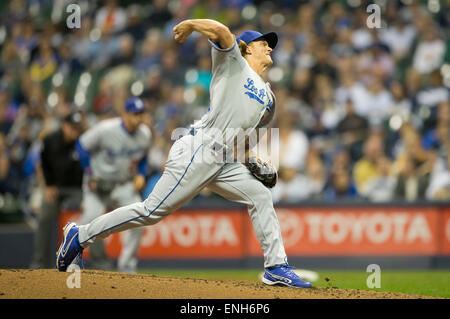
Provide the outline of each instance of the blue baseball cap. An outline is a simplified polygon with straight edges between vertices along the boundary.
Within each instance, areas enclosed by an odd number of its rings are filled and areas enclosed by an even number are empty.
[[[132,98],[127,99],[125,103],[125,111],[128,113],[138,113],[143,112],[145,111],[145,107],[144,103],[140,98],[136,97],[132,97]]]
[[[261,34],[260,32],[248,30],[240,34],[236,39],[238,45],[241,40],[245,42],[247,45],[251,42],[262,38],[266,40],[267,41],[270,48],[274,49],[278,41],[278,38],[277,33],[273,32],[269,32],[264,34]]]

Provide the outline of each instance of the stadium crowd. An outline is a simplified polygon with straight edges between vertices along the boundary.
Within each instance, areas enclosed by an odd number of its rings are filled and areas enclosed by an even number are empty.
[[[235,0],[76,1],[81,11],[80,28],[68,28],[71,11],[65,11],[71,0],[17,0],[1,3],[0,48],[0,187],[3,209],[21,208],[31,212],[36,211],[42,198],[42,175],[39,169],[39,150],[44,136],[58,128],[66,115],[75,110],[83,111],[86,128],[103,119],[119,115],[127,98],[133,95],[143,97],[148,111],[148,123],[152,131],[152,147],[148,156],[150,166],[144,196],[149,193],[159,177],[172,141],[171,134],[176,127],[186,127],[207,112],[211,77],[210,45],[202,36],[192,36],[181,46],[173,40],[172,27],[185,18],[209,18],[225,23],[235,35],[246,29],[278,32],[279,42],[273,53],[274,65],[266,75],[277,97],[276,115],[273,126],[279,128],[279,181],[273,192],[274,202],[297,202],[303,200],[335,201],[344,199],[377,201],[404,200],[449,200],[450,194],[450,1],[417,0],[379,1],[381,22],[380,27],[369,28],[367,23],[374,11],[366,10],[372,2],[362,0],[312,1],[281,0],[277,1]]]

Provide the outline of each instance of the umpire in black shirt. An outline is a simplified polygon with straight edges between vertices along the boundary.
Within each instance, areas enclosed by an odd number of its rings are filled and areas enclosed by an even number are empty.
[[[69,197],[81,199],[81,189],[83,172],[75,148],[75,142],[83,131],[83,118],[81,112],[72,112],[63,119],[60,129],[48,135],[44,138],[41,152],[41,166],[45,182],[42,204],[38,218],[38,226],[35,233],[34,244],[34,254],[31,268],[54,268],[54,253],[56,245],[56,234],[58,215],[61,209],[61,203]]]

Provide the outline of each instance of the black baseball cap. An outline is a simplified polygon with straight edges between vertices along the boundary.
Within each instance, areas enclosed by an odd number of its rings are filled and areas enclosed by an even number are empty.
[[[72,112],[67,115],[63,118],[63,122],[64,122],[77,126],[81,126],[83,118],[81,112],[75,111],[77,112]]]

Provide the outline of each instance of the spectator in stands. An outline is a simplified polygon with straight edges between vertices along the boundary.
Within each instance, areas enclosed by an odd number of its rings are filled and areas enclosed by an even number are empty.
[[[146,73],[152,68],[159,65],[161,59],[162,53],[162,49],[160,45],[162,40],[160,32],[156,29],[151,29],[147,34],[141,45],[141,47],[133,63],[134,67],[136,71]]]
[[[146,100],[146,104],[148,104],[151,113],[155,113],[157,109],[158,105],[162,99],[161,84],[162,81],[160,68],[155,67],[151,69],[146,75],[144,79],[144,91],[141,97]]]
[[[274,203],[282,202],[289,203],[293,203],[304,200],[321,197],[322,192],[325,185],[325,175],[323,163],[316,155],[311,155],[306,166],[305,174],[300,174],[297,168],[289,165],[283,166],[280,165],[279,172],[279,180],[276,185],[272,190],[272,194]]]
[[[41,38],[39,45],[39,51],[35,59],[31,62],[30,69],[30,74],[32,81],[40,82],[44,81],[50,77],[57,70],[58,64],[57,58],[55,53],[51,45],[50,39],[46,38]]]
[[[274,88],[274,92],[277,97],[277,106],[278,110],[276,114],[276,118],[286,116],[290,116],[296,119],[295,123],[295,127],[303,130],[306,135],[308,135],[314,125],[316,119],[315,118],[313,110],[310,105],[309,105],[302,99],[300,94],[296,94],[287,88],[285,87],[280,87],[278,88]],[[284,114],[285,110],[288,114]],[[280,127],[277,123],[276,127]]]
[[[364,83],[369,84],[373,81],[375,77],[382,81],[386,81],[390,79],[393,74],[395,65],[388,48],[386,45],[380,42],[378,42],[370,45],[366,50],[361,53],[357,63],[357,70],[360,74],[360,78],[364,80]]]
[[[425,86],[418,92],[417,97],[417,102],[420,107],[419,112],[426,110],[429,112],[429,116],[423,118],[423,126],[425,130],[427,130],[435,125],[438,119],[437,114],[438,111],[437,108],[440,103],[450,101],[450,90],[443,85],[442,76],[440,70],[434,70],[429,75],[429,84]]]
[[[80,63],[86,67],[90,67],[90,63],[92,58],[91,53],[91,42],[90,34],[92,30],[93,23],[92,19],[88,16],[83,16],[83,22],[80,29],[75,29],[69,34],[68,39],[69,44],[70,48],[70,52],[74,59],[77,59]]]
[[[290,203],[294,203],[308,198],[310,194],[309,192],[310,190],[307,180],[304,175],[300,174],[295,167],[285,166],[280,166],[279,171],[279,179],[276,185],[272,190],[273,203],[277,203],[281,202]]]
[[[426,150],[436,148],[439,156],[444,156],[449,151],[447,143],[450,139],[450,101],[445,101],[438,104],[437,117],[437,122],[436,127],[433,127],[427,131],[424,135],[423,140],[423,146]]]
[[[321,158],[320,153],[313,149],[309,149],[306,168],[305,174],[308,182],[309,192],[308,198],[313,199],[319,199],[323,197],[322,193],[324,189],[326,182],[327,176],[327,172],[323,161]]]
[[[369,47],[375,42],[375,38],[376,34],[374,34],[371,30],[367,28],[367,21],[369,14],[364,9],[360,8],[360,9],[355,10],[354,17],[354,29],[351,35],[351,41],[352,47],[358,51],[361,51]]]
[[[108,65],[110,67],[114,67],[122,65],[128,66],[132,64],[134,55],[134,46],[135,44],[134,39],[131,35],[127,34],[122,34],[118,39],[118,48],[114,53]]]
[[[8,136],[8,143],[13,147],[19,147],[19,149],[22,142],[29,145],[30,143],[38,138],[43,126],[43,123],[46,113],[44,105],[42,89],[37,85],[33,85],[28,101],[28,104],[23,104],[19,109],[13,125],[10,130]]]
[[[16,125],[26,114],[19,112],[18,119],[13,126],[14,132],[9,134],[7,138],[8,148],[9,146],[10,162],[10,173],[8,183],[12,193],[18,195],[27,186],[23,184],[25,180],[23,172],[23,166],[25,162],[27,152],[32,142],[32,138],[30,132],[30,128],[26,125],[21,125],[20,127]]]
[[[212,79],[211,64],[211,59],[209,54],[207,55],[201,55],[198,59],[197,66],[189,70],[190,73],[186,73],[186,88],[194,88],[196,94],[196,98],[193,104],[205,105],[209,105],[209,87]]]
[[[316,17],[316,10],[315,6],[311,3],[303,3],[298,6],[295,17],[292,21],[289,26],[289,33],[295,37],[296,50],[302,50],[305,45],[310,41],[313,36],[314,32],[315,25],[314,21]]]
[[[392,97],[393,101],[389,108],[388,112],[388,116],[384,124],[386,134],[385,147],[387,156],[392,158],[394,156],[393,151],[393,147],[397,141],[399,136],[399,129],[403,123],[407,122],[416,123],[421,120],[416,116],[418,115],[413,113],[411,100],[407,98],[404,85],[399,81],[393,81],[390,85],[390,93]]]
[[[352,180],[351,176],[348,170],[340,169],[335,169],[331,174],[328,182],[326,187],[324,191],[324,196],[325,200],[330,201],[342,199],[353,199],[357,196],[357,192]]]
[[[359,194],[367,198],[368,192],[368,187],[370,180],[376,178],[380,175],[379,170],[378,161],[383,155],[383,140],[382,136],[379,131],[372,131],[368,137],[364,144],[363,153],[363,157],[356,162],[353,169],[353,178],[355,182],[355,185]]]
[[[182,126],[180,120],[186,123],[191,116],[189,109],[185,102],[184,96],[185,88],[182,86],[172,87],[170,96],[166,100],[165,104],[160,108],[164,113],[163,117],[158,119],[160,120],[159,124],[163,126],[166,134],[166,138],[171,141],[172,139],[171,135],[173,131],[177,128]]]
[[[291,67],[294,63],[295,49],[295,43],[293,39],[289,36],[279,40],[279,42],[277,46],[277,50],[273,54],[273,59],[275,64],[279,67],[281,67],[287,71],[289,71]]]
[[[342,28],[336,31],[335,39],[330,46],[330,50],[333,56],[342,58],[343,57],[352,57],[355,52],[354,47],[352,43],[352,35],[354,34],[351,29],[347,28]],[[335,68],[340,68],[337,64]]]
[[[291,79],[289,84],[289,88],[293,95],[297,98],[310,106],[312,103],[313,79],[311,70],[307,68],[298,67],[293,70]]]
[[[84,70],[84,66],[79,59],[72,54],[71,49],[70,42],[66,41],[59,46],[58,51],[58,67],[57,72],[60,72],[65,78],[74,74],[80,73]]]
[[[9,151],[6,141],[6,138],[4,134],[0,132],[0,193],[4,193],[8,191],[7,179],[8,177],[10,168]]]
[[[9,94],[7,90],[0,90],[0,131],[3,135],[7,135],[9,132],[12,126],[13,126],[14,120],[17,114],[17,110],[11,103],[9,98]]]
[[[438,69],[440,66],[442,64],[445,52],[445,43],[442,39],[439,33],[439,29],[427,17],[426,21],[427,21],[423,34],[419,34],[419,42],[414,52],[413,59],[413,66],[419,73],[424,74],[428,74],[433,71]]]
[[[100,79],[99,84],[98,91],[96,95],[93,100],[92,108],[92,112],[101,118],[112,116],[114,112],[113,107],[113,97],[114,99],[113,89],[108,77],[104,77]]]
[[[404,159],[403,165],[400,169],[397,179],[395,190],[395,198],[402,199],[408,201],[414,201],[420,199],[425,199],[425,193],[427,189],[429,182],[429,174],[424,174],[419,170],[419,166],[417,162],[411,157],[407,155]]]
[[[364,186],[365,197],[371,201],[376,202],[386,202],[392,200],[394,196],[396,184],[396,180],[392,172],[392,162],[385,156],[383,155],[376,159],[376,175],[368,179]]]
[[[314,47],[315,59],[314,65],[312,66],[311,70],[313,74],[323,74],[327,76],[334,83],[337,78],[337,71],[332,62],[330,53],[326,44],[322,42],[318,42]]]
[[[394,154],[396,158],[394,170],[397,172],[404,170],[404,167],[410,159],[414,161],[418,167],[420,166],[430,159],[430,153],[423,148],[422,142],[422,138],[419,131],[415,128],[409,123],[404,123],[400,130],[400,139],[396,147],[396,154]]]
[[[38,43],[38,38],[34,28],[33,22],[28,18],[25,20],[17,23],[13,25],[12,30],[12,40],[13,40],[19,56],[22,61],[29,62],[32,57],[33,50],[37,47]]]
[[[101,33],[97,39],[90,41],[89,46],[88,53],[88,57],[90,64],[91,70],[100,70],[105,68],[107,69],[112,59],[119,53],[120,47],[120,37],[117,35],[113,35],[106,33]],[[94,32],[94,30],[91,31]],[[92,36],[89,37],[92,38]]]
[[[390,93],[392,97],[392,103],[389,108],[388,112],[390,116],[398,115],[403,121],[410,121],[412,114],[412,105],[410,100],[406,97],[404,85],[399,81],[393,81],[390,85]]]
[[[437,116],[438,122],[441,122],[445,124],[449,124],[450,126],[450,100],[446,100],[448,101],[443,101],[438,105],[438,109]]]
[[[3,13],[2,11],[1,18],[3,23],[6,27],[9,33],[13,27],[18,24],[22,21],[27,17],[27,5],[26,0],[17,0],[15,1],[11,1],[7,3],[7,8],[4,8]]]
[[[53,268],[54,264],[54,252],[52,249],[56,240],[57,218],[61,209],[61,204],[65,199],[74,197],[81,201],[81,190],[83,171],[76,155],[75,143],[83,130],[83,116],[80,112],[70,113],[65,117],[60,129],[46,136],[43,141],[43,145],[41,153],[41,165],[44,178],[42,205],[38,217],[38,226],[36,230],[34,241],[34,254],[31,268]]]
[[[154,0],[153,3],[152,10],[150,16],[148,17],[148,21],[151,21],[151,25],[157,28],[162,28],[166,23],[172,19],[172,13],[168,8],[168,1],[166,0]]]
[[[366,88],[366,90],[361,92],[362,94],[356,96],[354,102],[355,112],[361,116],[363,116],[368,119],[370,126],[380,126],[389,113],[389,109],[393,102],[392,98],[388,90],[384,86],[382,79],[378,76],[374,76],[369,84]]]
[[[309,148],[309,142],[305,134],[294,126],[298,121],[299,112],[292,108],[277,116],[279,131],[279,147],[278,145],[280,165],[282,167],[295,168],[293,169],[299,172],[305,170],[306,166],[307,156]],[[286,174],[291,177],[291,171]],[[277,148],[275,145],[271,147]]]
[[[389,46],[392,56],[395,61],[400,61],[407,57],[411,50],[413,45],[414,40],[416,36],[416,31],[414,25],[410,23],[407,16],[404,11],[403,14],[400,14],[394,17],[393,18],[392,24],[388,24],[387,28],[383,28],[380,33],[380,38],[383,42]]]
[[[345,115],[346,111],[346,105],[349,99],[350,100],[354,101],[357,97],[362,95],[365,91],[365,87],[361,83],[357,81],[356,75],[352,72],[340,72],[340,75],[337,88],[336,89],[334,98],[336,102],[340,107]]]
[[[348,15],[346,11],[343,3],[339,2],[331,2],[329,5],[326,15],[328,21],[326,22],[329,23],[324,25],[330,27],[333,29],[346,29],[350,27],[352,23],[352,18]]]
[[[183,67],[179,64],[178,59],[178,53],[175,49],[171,48],[164,52],[161,62],[161,77],[164,82],[169,82],[173,85],[176,86],[180,85],[184,85],[185,75],[185,71]]]
[[[62,119],[70,113],[72,109],[72,105],[68,96],[68,94],[66,88],[61,86],[55,89],[54,92],[57,100],[55,105],[53,107],[52,114],[56,121],[57,120]]]
[[[349,171],[351,171],[352,165],[352,163],[349,151],[344,147],[342,146],[338,146],[333,155],[333,159],[331,165],[331,172],[342,170]]]
[[[426,198],[430,200],[450,200],[450,152],[447,152],[446,157],[436,157],[430,178],[430,182],[426,191]],[[450,149],[450,143],[447,139],[447,149]]]
[[[417,100],[417,96],[422,86],[422,82],[423,82],[421,74],[416,70],[413,68],[408,68],[405,73],[405,87],[406,97],[411,101],[412,105],[412,110],[414,113],[418,113],[419,104]]]
[[[136,42],[140,42],[144,39],[149,28],[149,23],[153,28],[155,21],[151,18],[146,21],[142,20],[142,7],[138,4],[131,4],[127,9],[127,24],[123,32],[126,34],[130,34]]]
[[[346,114],[344,118],[340,121],[337,127],[337,131],[341,138],[341,140],[345,147],[349,150],[352,161],[356,161],[363,155],[362,148],[363,143],[368,133],[369,127],[368,121],[363,117],[359,115],[355,112],[353,102],[351,98],[346,101]]]
[[[322,126],[327,130],[331,131],[335,129],[342,118],[344,117],[345,113],[337,104],[334,99],[335,93],[330,77],[324,74],[320,74],[315,76],[315,86],[313,98],[313,104],[315,111],[320,114],[319,122],[320,121]]]
[[[123,30],[126,26],[127,21],[127,17],[126,13],[124,9],[118,6],[118,0],[106,0],[104,7],[100,8],[97,13],[95,17],[95,26],[100,29],[102,33],[108,34],[113,33],[117,33]]]
[[[13,85],[15,80],[16,81],[20,78],[20,74],[27,70],[27,65],[24,61],[20,56],[17,48],[15,44],[12,40],[8,40],[3,44],[3,48],[1,54],[0,74],[4,74],[2,80],[6,82],[5,84]]]

